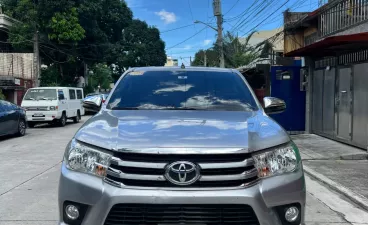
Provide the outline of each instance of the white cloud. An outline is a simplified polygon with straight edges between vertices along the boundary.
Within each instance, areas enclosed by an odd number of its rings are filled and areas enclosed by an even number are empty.
[[[211,39],[207,39],[203,41],[203,46],[206,46],[212,43],[212,40]]]
[[[177,21],[176,15],[172,12],[167,12],[166,10],[162,9],[161,11],[157,12],[154,13],[159,16],[161,20],[163,20],[165,24],[168,24],[173,23]]]

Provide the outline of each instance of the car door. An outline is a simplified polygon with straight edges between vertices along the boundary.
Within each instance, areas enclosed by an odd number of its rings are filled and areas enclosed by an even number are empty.
[[[6,115],[7,117],[5,110],[5,108],[3,106],[3,101],[0,100],[0,135],[4,135],[6,132],[6,128],[7,126],[6,121],[7,123],[6,119]]]
[[[76,106],[78,101],[76,97],[76,93],[75,89],[69,89],[69,98],[68,105],[69,109],[68,113],[68,117],[73,117],[77,115],[76,112],[77,112],[76,108],[77,108]]]
[[[17,109],[16,111],[16,106],[11,103],[4,101],[2,101],[2,105],[1,103],[3,109],[2,120],[4,126],[1,126],[4,128],[3,133],[4,134],[12,134],[16,132],[18,127],[18,120],[19,115]]]
[[[58,89],[58,107],[59,107],[58,111],[61,112],[66,111],[68,107],[67,106],[67,98],[63,89]]]

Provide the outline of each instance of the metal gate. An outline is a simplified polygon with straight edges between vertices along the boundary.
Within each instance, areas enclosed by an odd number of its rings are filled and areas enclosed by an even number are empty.
[[[352,118],[351,115],[352,107],[351,109],[352,104],[351,83],[351,70],[350,66],[345,68],[340,68],[338,74],[337,103],[337,117],[338,115],[337,123],[337,136],[342,139],[349,140],[351,139],[351,122]]]
[[[279,98],[284,100],[287,106],[287,108],[283,113],[279,114],[274,114],[270,116],[277,121],[283,128],[291,133],[299,133],[305,131],[305,117],[306,99],[306,95],[304,90],[301,84],[303,81],[300,71],[301,67],[297,66],[271,66],[271,96]]]

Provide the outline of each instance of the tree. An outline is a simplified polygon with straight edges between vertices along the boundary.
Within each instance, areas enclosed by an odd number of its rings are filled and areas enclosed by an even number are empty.
[[[202,50],[198,51],[195,55],[194,59],[192,63],[193,66],[204,66],[204,54],[206,54],[206,59],[207,67],[215,67],[219,65],[219,63],[218,52],[211,48],[212,49]]]
[[[111,63],[115,63],[118,71],[122,72],[128,68],[127,66],[131,67],[150,66],[163,66],[166,61],[165,44],[160,38],[160,34],[157,28],[148,26],[146,22],[134,19],[131,24],[127,28],[123,30],[123,34],[122,38],[117,45],[112,48],[109,56],[112,57],[106,61]]]
[[[90,68],[97,64],[115,65],[119,73],[130,67],[149,65],[153,66],[164,65],[166,60],[165,45],[161,39],[158,29],[149,26],[144,22],[137,20],[133,20],[133,14],[124,1],[120,0],[60,0],[56,1],[44,0],[3,0],[6,14],[22,22],[12,26],[9,40],[17,51],[32,52],[33,46],[33,36],[37,30],[40,37],[40,51],[42,63],[57,69],[60,76],[59,83],[67,85],[73,83],[74,77],[85,73],[85,64]]]
[[[93,68],[92,67],[93,75],[89,77],[90,81],[90,85],[94,88],[96,88],[99,86],[103,89],[108,89],[110,88],[110,84],[112,81],[112,70],[105,64],[96,64]]]
[[[241,39],[233,35],[228,31],[223,38],[223,44],[225,60],[225,67],[236,68],[247,65],[263,55],[265,55],[272,50],[272,44],[267,41],[261,43],[254,46],[249,45],[249,41],[252,36],[254,32],[244,39]],[[219,58],[218,58],[220,50],[216,43],[213,48],[206,50],[207,54],[207,62],[208,66],[219,66]],[[195,54],[194,65],[203,65],[204,59],[204,51],[200,50]]]

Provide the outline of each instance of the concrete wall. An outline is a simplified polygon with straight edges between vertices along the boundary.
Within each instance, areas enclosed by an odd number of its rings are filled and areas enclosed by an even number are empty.
[[[32,80],[34,76],[33,75],[33,53],[0,53],[0,76],[8,76],[30,80]]]
[[[284,54],[292,51],[303,47],[304,45],[304,33],[298,32],[297,33],[291,34],[285,34],[284,41]]]

